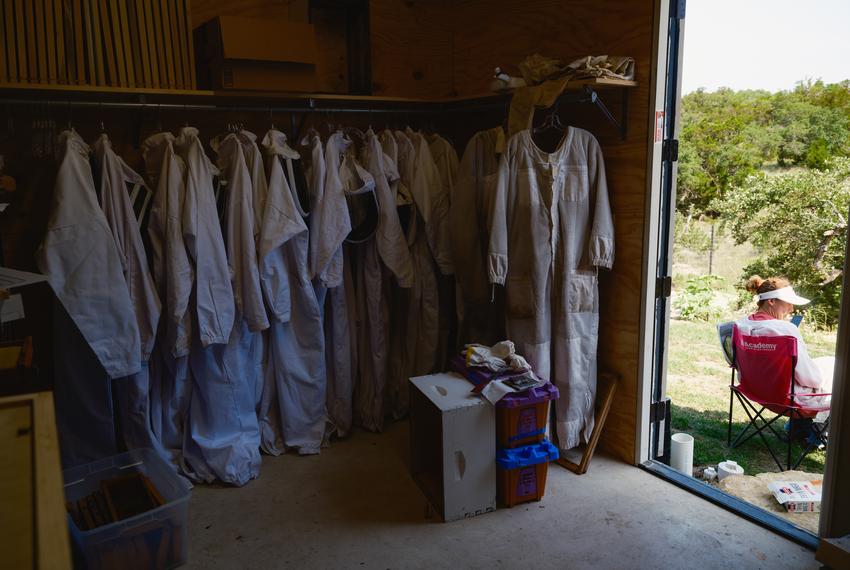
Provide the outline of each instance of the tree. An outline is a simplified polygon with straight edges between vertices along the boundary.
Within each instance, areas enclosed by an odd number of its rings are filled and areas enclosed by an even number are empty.
[[[828,159],[834,156],[850,156],[850,80],[841,83],[801,82],[792,90],[772,94],[765,91],[736,91],[721,89],[715,92],[696,91],[683,97],[682,106],[677,201],[678,212],[686,214],[716,216],[709,206],[714,199],[723,197],[730,188],[742,185],[746,179],[767,165],[776,162],[780,166],[807,166],[811,168],[824,168]]]
[[[760,257],[743,271],[742,279],[756,273],[763,276],[784,275],[799,289],[813,298],[813,307],[823,315],[823,324],[832,325],[837,323],[840,298],[840,280],[844,267],[848,209],[850,205],[850,158],[838,157],[827,161],[824,170],[810,169],[796,170],[778,174],[758,173],[746,179],[743,184],[733,187],[724,197],[716,199],[711,205],[719,214],[724,225],[729,228],[737,243],[751,242],[761,253]]]
[[[771,139],[772,134],[765,126],[770,114],[770,93],[763,91],[749,91],[735,92],[728,89],[722,89],[711,94],[700,90],[683,98],[679,164],[677,187],[677,207],[681,213],[710,214],[709,205],[714,198],[721,196],[730,188],[741,183],[760,168],[766,159],[775,153],[775,142]]]

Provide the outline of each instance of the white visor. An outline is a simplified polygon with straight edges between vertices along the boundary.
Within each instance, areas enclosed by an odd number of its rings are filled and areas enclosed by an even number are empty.
[[[792,287],[789,286],[785,287],[759,294],[754,298],[758,301],[769,299],[778,299],[789,303],[793,305],[803,305],[808,304],[810,300],[800,296],[795,293]]]

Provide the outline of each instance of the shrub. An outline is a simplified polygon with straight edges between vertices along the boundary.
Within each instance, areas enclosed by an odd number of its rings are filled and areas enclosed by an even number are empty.
[[[723,311],[714,303],[716,287],[724,281],[722,277],[711,275],[703,275],[689,278],[686,282],[683,290],[675,296],[673,307],[680,319],[692,321],[709,321],[719,319]]]

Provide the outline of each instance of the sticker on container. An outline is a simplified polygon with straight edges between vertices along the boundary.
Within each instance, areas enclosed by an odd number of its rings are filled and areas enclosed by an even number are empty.
[[[532,406],[520,411],[518,421],[517,436],[524,436],[533,435],[533,432],[537,431],[536,407]]]
[[[534,466],[522,468],[520,472],[517,485],[517,497],[525,497],[537,494],[537,482],[536,467]]]

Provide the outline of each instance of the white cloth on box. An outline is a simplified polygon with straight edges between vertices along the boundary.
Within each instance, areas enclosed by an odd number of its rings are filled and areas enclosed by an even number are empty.
[[[477,344],[469,344],[465,346],[466,366],[485,368],[494,372],[522,372],[531,370],[531,367],[524,357],[516,353],[515,344],[509,340],[504,340],[490,347]]]

